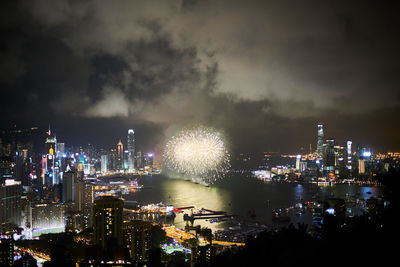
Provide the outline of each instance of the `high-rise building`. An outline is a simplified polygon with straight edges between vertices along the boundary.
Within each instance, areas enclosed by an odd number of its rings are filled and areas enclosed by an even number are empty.
[[[137,164],[136,163],[137,169],[141,170],[139,169],[143,169],[144,165],[144,161],[143,159],[142,152],[140,151],[137,152],[136,160]]]
[[[7,179],[12,179],[14,175],[14,164],[11,156],[1,156],[0,159],[0,183],[5,181]]]
[[[128,158],[128,170],[129,172],[133,172],[135,169],[135,144],[134,131],[133,129],[129,129],[128,132],[127,140]]]
[[[108,172],[108,155],[101,155],[101,172],[104,173]]]
[[[56,157],[58,158],[62,158],[64,156],[65,152],[65,143],[57,143]]]
[[[358,168],[359,174],[364,174],[365,172],[365,160],[363,159],[359,159],[358,162]]]
[[[70,171],[69,172],[65,172],[63,176],[63,187],[62,185],[63,193],[63,202],[74,202],[75,198],[75,185],[76,175],[74,172]]]
[[[118,168],[117,150],[115,149],[110,149],[108,160],[109,161],[108,170],[108,171],[113,170],[111,171],[116,171]]]
[[[57,202],[53,202],[51,203],[44,203],[32,204],[30,213],[31,215],[30,222],[31,228],[33,232],[38,231],[40,232],[44,229],[57,229],[55,228],[61,229],[65,227],[65,205]]]
[[[93,206],[95,193],[94,190],[94,185],[87,181],[85,181],[84,184],[84,190],[83,209],[83,219],[84,226],[83,224],[83,229],[87,228],[92,225]]]
[[[45,152],[43,156],[42,157],[42,174],[43,184],[58,184],[59,182],[58,172],[59,172],[57,164],[56,165],[57,140],[56,136],[52,136],[51,131],[49,126],[49,129],[47,133],[48,135],[45,142]]]
[[[94,185],[90,183],[90,180],[85,180],[78,174],[75,181],[74,185],[75,191],[74,198],[74,202],[66,203],[66,215],[66,229],[69,231],[73,231],[77,230],[81,231],[91,226],[92,222],[92,212],[94,197]]]
[[[348,169],[351,170],[352,168],[352,141],[347,141],[347,164],[346,164]]]
[[[301,172],[300,165],[301,159],[301,155],[297,155],[296,158],[296,170],[300,170]]]
[[[11,237],[10,239],[0,239],[0,266],[10,266],[10,267],[14,266],[14,241]]]
[[[95,244],[100,246],[105,249],[111,245],[122,245],[123,233],[122,234],[123,211],[123,202],[121,199],[110,196],[104,196],[99,198],[94,201],[93,214],[93,218],[94,238]]]
[[[123,169],[123,165],[124,157],[123,159],[124,154],[123,145],[120,139],[117,145],[117,168],[118,170],[122,170]]]
[[[3,182],[5,183],[0,184],[0,222],[5,223],[7,222],[19,226],[21,225],[21,203],[22,187],[20,181],[16,181],[12,179],[8,179]]]
[[[15,170],[13,179],[14,178],[16,180],[21,181],[23,186],[31,185],[28,183],[30,182],[28,178],[29,170],[29,165],[27,160],[27,156],[28,150],[26,149],[22,149],[24,150],[17,150],[15,154],[14,160],[15,166],[14,165]]]
[[[153,168],[153,163],[154,155],[152,153],[148,153],[145,162],[146,160],[146,164],[145,164],[148,170],[152,170]]]
[[[83,180],[77,172],[69,171],[70,172],[65,172],[63,178],[63,203],[72,202],[75,204],[72,206],[74,211],[78,212],[82,212],[84,208],[84,197],[85,193],[84,192],[85,188]]]
[[[326,140],[326,148],[324,160],[324,169],[327,171],[334,171],[335,167],[335,143],[333,139],[330,139]]]
[[[123,226],[124,232],[124,244],[128,249],[130,255],[132,259],[138,262],[145,262],[149,260],[149,251],[151,247],[151,235],[152,223],[139,220],[135,220],[126,223],[125,222]]]
[[[124,152],[124,156],[123,169],[125,170],[129,170],[129,154],[128,150],[125,150]]]
[[[323,124],[322,126],[322,124],[318,124],[317,137],[317,154],[318,158],[322,159],[323,157],[323,148],[324,142],[323,143],[324,138]]]

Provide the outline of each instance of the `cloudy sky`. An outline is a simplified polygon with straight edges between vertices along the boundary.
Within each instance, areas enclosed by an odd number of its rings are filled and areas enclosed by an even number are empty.
[[[10,128],[14,123],[23,127],[34,125],[45,127],[50,123],[60,139],[67,143],[82,144],[90,142],[107,148],[125,138],[128,128],[134,128],[139,148],[146,150],[159,150],[166,139],[183,126],[202,124],[224,131],[234,151],[276,151],[295,152],[316,144],[316,123],[324,123],[327,137],[333,137],[339,143],[349,140],[377,151],[400,150],[399,130],[400,96],[400,6],[398,1],[294,1],[176,0],[160,1],[65,1],[40,0],[34,1],[3,1],[0,19],[1,40],[0,47],[0,80],[1,128]]]

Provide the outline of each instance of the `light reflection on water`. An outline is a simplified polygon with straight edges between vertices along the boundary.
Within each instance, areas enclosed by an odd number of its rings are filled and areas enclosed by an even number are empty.
[[[243,175],[234,175],[224,179],[209,187],[187,181],[176,179],[171,179],[161,175],[155,175],[151,176],[144,176],[139,179],[139,183],[146,188],[125,197],[131,200],[135,200],[142,204],[156,203],[160,202],[177,207],[195,206],[197,208],[204,208],[217,211],[225,211],[231,214],[239,215],[242,218],[251,220],[248,215],[250,210],[254,209],[256,214],[255,220],[268,224],[271,224],[272,213],[272,209],[283,208],[292,206],[299,202],[312,201],[317,199],[336,198],[352,198],[367,199],[374,196],[379,197],[382,190],[378,187],[364,187],[344,184],[331,186],[317,186],[313,184],[297,184],[279,183],[271,182],[265,183],[254,178]],[[196,220],[195,225],[199,224],[204,227],[208,227],[214,230],[223,228],[224,224],[206,222],[205,220]],[[185,224],[182,213],[175,218],[175,223],[178,227],[183,228]],[[303,216],[298,218],[297,222],[301,222],[310,223],[310,216]],[[191,213],[187,209],[185,213]]]

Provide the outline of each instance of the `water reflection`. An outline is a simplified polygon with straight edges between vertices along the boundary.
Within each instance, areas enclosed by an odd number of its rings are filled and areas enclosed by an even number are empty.
[[[313,184],[299,184],[277,183],[273,182],[265,183],[254,178],[247,177],[243,175],[234,175],[218,182],[208,187],[187,181],[176,179],[171,179],[161,175],[156,175],[152,176],[143,176],[138,182],[146,187],[142,191],[131,194],[125,198],[138,201],[141,204],[145,204],[162,202],[168,205],[173,205],[176,207],[195,206],[197,208],[204,208],[219,211],[223,211],[240,216],[242,218],[251,220],[248,212],[254,210],[255,216],[254,220],[270,224],[272,219],[272,210],[282,208],[293,206],[299,202],[308,201],[314,201],[318,199],[336,198],[349,199],[359,199],[363,200],[372,197],[379,197],[382,190],[378,187],[362,187],[354,185],[343,184],[330,186],[320,187]],[[204,220],[196,220],[194,224],[199,224],[215,230],[224,227],[220,224],[207,222]],[[175,220],[175,224],[179,227],[184,227],[185,223],[182,218],[184,216],[180,213]],[[309,217],[299,216],[298,220],[305,220],[304,222],[308,223]],[[187,210],[186,213],[191,212]]]

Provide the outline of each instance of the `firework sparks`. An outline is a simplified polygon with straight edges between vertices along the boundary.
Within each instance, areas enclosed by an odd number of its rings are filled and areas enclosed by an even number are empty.
[[[198,127],[182,131],[170,139],[166,145],[164,155],[164,164],[167,169],[191,179],[197,182],[207,183],[212,183],[217,179],[225,175],[230,166],[229,159],[229,155],[221,134],[210,128]]]

